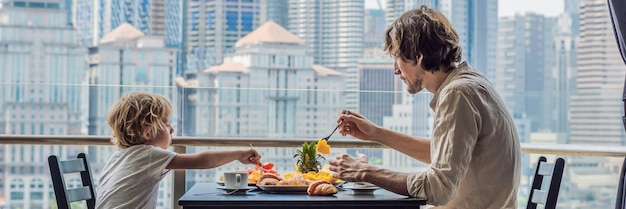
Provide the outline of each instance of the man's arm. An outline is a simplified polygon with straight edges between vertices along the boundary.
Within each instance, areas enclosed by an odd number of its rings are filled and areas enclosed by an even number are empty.
[[[364,169],[368,172],[364,172],[362,176],[360,181],[365,181],[366,178],[368,182],[374,184],[380,187],[395,193],[402,195],[409,196],[407,185],[407,180],[408,174],[406,173],[395,172],[387,169],[379,168],[374,166],[368,165],[366,169]]]
[[[379,128],[374,137],[373,136],[373,141],[383,144],[402,153],[427,164],[430,164],[431,160],[430,155],[430,140],[425,138],[415,137],[410,136],[382,128]]]

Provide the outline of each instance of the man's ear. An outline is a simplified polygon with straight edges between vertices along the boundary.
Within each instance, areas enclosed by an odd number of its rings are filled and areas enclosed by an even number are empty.
[[[417,57],[417,63],[415,63],[419,66],[421,66],[422,62],[424,57],[423,54],[419,54]]]

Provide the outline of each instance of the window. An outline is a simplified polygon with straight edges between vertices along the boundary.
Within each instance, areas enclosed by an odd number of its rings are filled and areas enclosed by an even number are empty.
[[[255,28],[253,28],[254,24],[254,13],[252,12],[243,12],[241,13],[242,29],[244,31],[251,31]]]
[[[24,198],[23,192],[11,192],[11,195],[10,196],[11,200],[23,200]]]
[[[18,7],[26,7],[26,2],[18,1],[14,1],[13,4],[13,6]]]
[[[210,30],[214,29],[214,12],[207,12],[207,28]]]
[[[199,29],[198,24],[198,12],[192,12],[191,15],[191,27],[193,31],[197,31]]]
[[[226,14],[226,22],[227,26],[226,30],[229,31],[237,31],[238,21],[239,17],[238,12],[231,11],[227,11]]]

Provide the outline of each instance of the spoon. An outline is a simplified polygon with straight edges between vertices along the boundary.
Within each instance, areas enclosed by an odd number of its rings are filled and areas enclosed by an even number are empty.
[[[326,137],[322,138],[322,140],[328,141],[328,140],[341,125],[342,125],[343,121],[342,119],[337,125],[333,131]],[[346,110],[347,111],[343,114],[349,115],[350,113],[350,112]]]

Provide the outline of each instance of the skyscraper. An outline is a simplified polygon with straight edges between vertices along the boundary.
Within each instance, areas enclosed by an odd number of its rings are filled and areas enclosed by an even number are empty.
[[[84,86],[86,63],[85,57],[86,49],[75,44],[74,39],[74,30],[67,22],[67,10],[64,0],[29,1],[20,1],[4,0],[0,9],[0,75],[0,134],[35,135],[82,135],[82,129],[85,124],[81,111],[86,103],[81,96],[86,90]],[[74,148],[70,146],[12,145],[0,145],[0,197],[4,208],[51,208],[50,199],[54,199],[46,159],[51,153],[64,157]],[[74,180],[69,175],[68,180]]]
[[[385,18],[385,10],[380,9],[376,10],[372,9],[367,9],[369,10],[365,10],[364,19],[364,40],[363,47],[364,49],[371,48],[376,48],[381,51],[383,47],[384,43],[384,33],[386,29]]]
[[[288,28],[289,22],[289,0],[261,0],[261,6],[265,11],[260,15],[266,15],[266,17],[261,19],[263,19],[266,21],[272,21],[278,24],[284,28]]]
[[[498,0],[439,0],[438,5],[441,12],[449,19],[459,36],[462,49],[463,49],[462,60],[466,60],[474,67],[478,70],[484,73],[491,82],[496,82],[495,78],[497,42],[498,20],[497,6]]]
[[[289,2],[289,30],[304,40],[308,47],[308,53],[312,55],[314,64],[322,65],[345,74],[345,78],[346,100],[345,108],[358,111],[358,95],[357,91],[358,87],[357,67],[356,64],[362,56],[363,48],[363,38],[364,2],[361,0],[338,0],[334,1],[316,0],[293,0]]]
[[[498,58],[498,65],[496,75],[496,88],[501,93],[506,104],[516,119],[531,119],[531,131],[547,130],[554,131],[555,119],[553,113],[555,107],[551,105],[554,100],[553,89],[553,61],[555,56],[554,52],[545,52],[552,49],[554,40],[552,34],[553,25],[549,18],[531,13],[501,18],[499,23]]]
[[[569,143],[570,139],[569,135],[570,109],[570,98],[575,95],[576,73],[577,69],[576,60],[576,56],[577,36],[574,30],[573,24],[579,24],[574,22],[571,15],[567,13],[564,13],[558,16],[554,37],[555,62],[554,73],[555,87],[554,96],[556,108],[555,109],[556,118],[555,123],[555,132],[558,133],[557,140],[560,143]]]
[[[429,7],[437,9],[439,5],[439,0],[386,0],[386,22],[388,26],[396,19],[405,12],[409,10],[417,8],[422,5],[425,5]]]
[[[0,41],[0,62],[3,66],[0,72],[0,83],[4,83],[0,91],[0,123],[5,123],[1,132],[9,134],[81,134],[82,123],[81,111],[84,105],[81,96],[84,92],[84,88],[86,61],[84,57],[86,49],[74,44],[74,29],[66,24],[66,8],[62,8],[63,1],[35,2],[11,1],[3,1],[3,7],[0,13]],[[66,84],[64,85],[48,85],[50,84]],[[43,114],[34,114],[38,112]]]
[[[232,53],[235,42],[252,31],[264,21],[261,18],[261,5],[260,0],[217,0],[213,1],[185,1],[183,8],[183,48],[185,67],[185,72],[199,72],[204,70],[211,66],[222,63],[225,55]]]
[[[577,48],[577,66],[576,95],[571,98],[570,143],[577,143],[613,145],[625,145],[624,127],[620,120],[623,109],[621,98],[623,83],[626,70],[617,47],[606,1],[602,0],[585,0],[581,3],[580,12],[580,35]]]
[[[176,27],[180,27],[180,22],[175,25],[167,23],[178,16],[180,12],[179,7],[175,7],[181,3],[172,0],[74,0],[73,18],[73,22],[78,31],[77,36],[78,43],[85,46],[95,46],[103,36],[124,23],[128,23],[132,25],[143,33],[149,35],[165,36],[166,32],[170,32],[175,35]],[[171,28],[165,28],[169,26],[175,26]]]
[[[358,71],[359,69],[359,113],[368,117],[369,120],[378,125],[383,126],[383,116],[392,116],[392,108],[400,99],[400,94],[396,93],[402,90],[402,81],[393,73],[394,69],[394,59],[385,54],[385,52],[379,48],[366,49],[363,58],[359,60]]]

